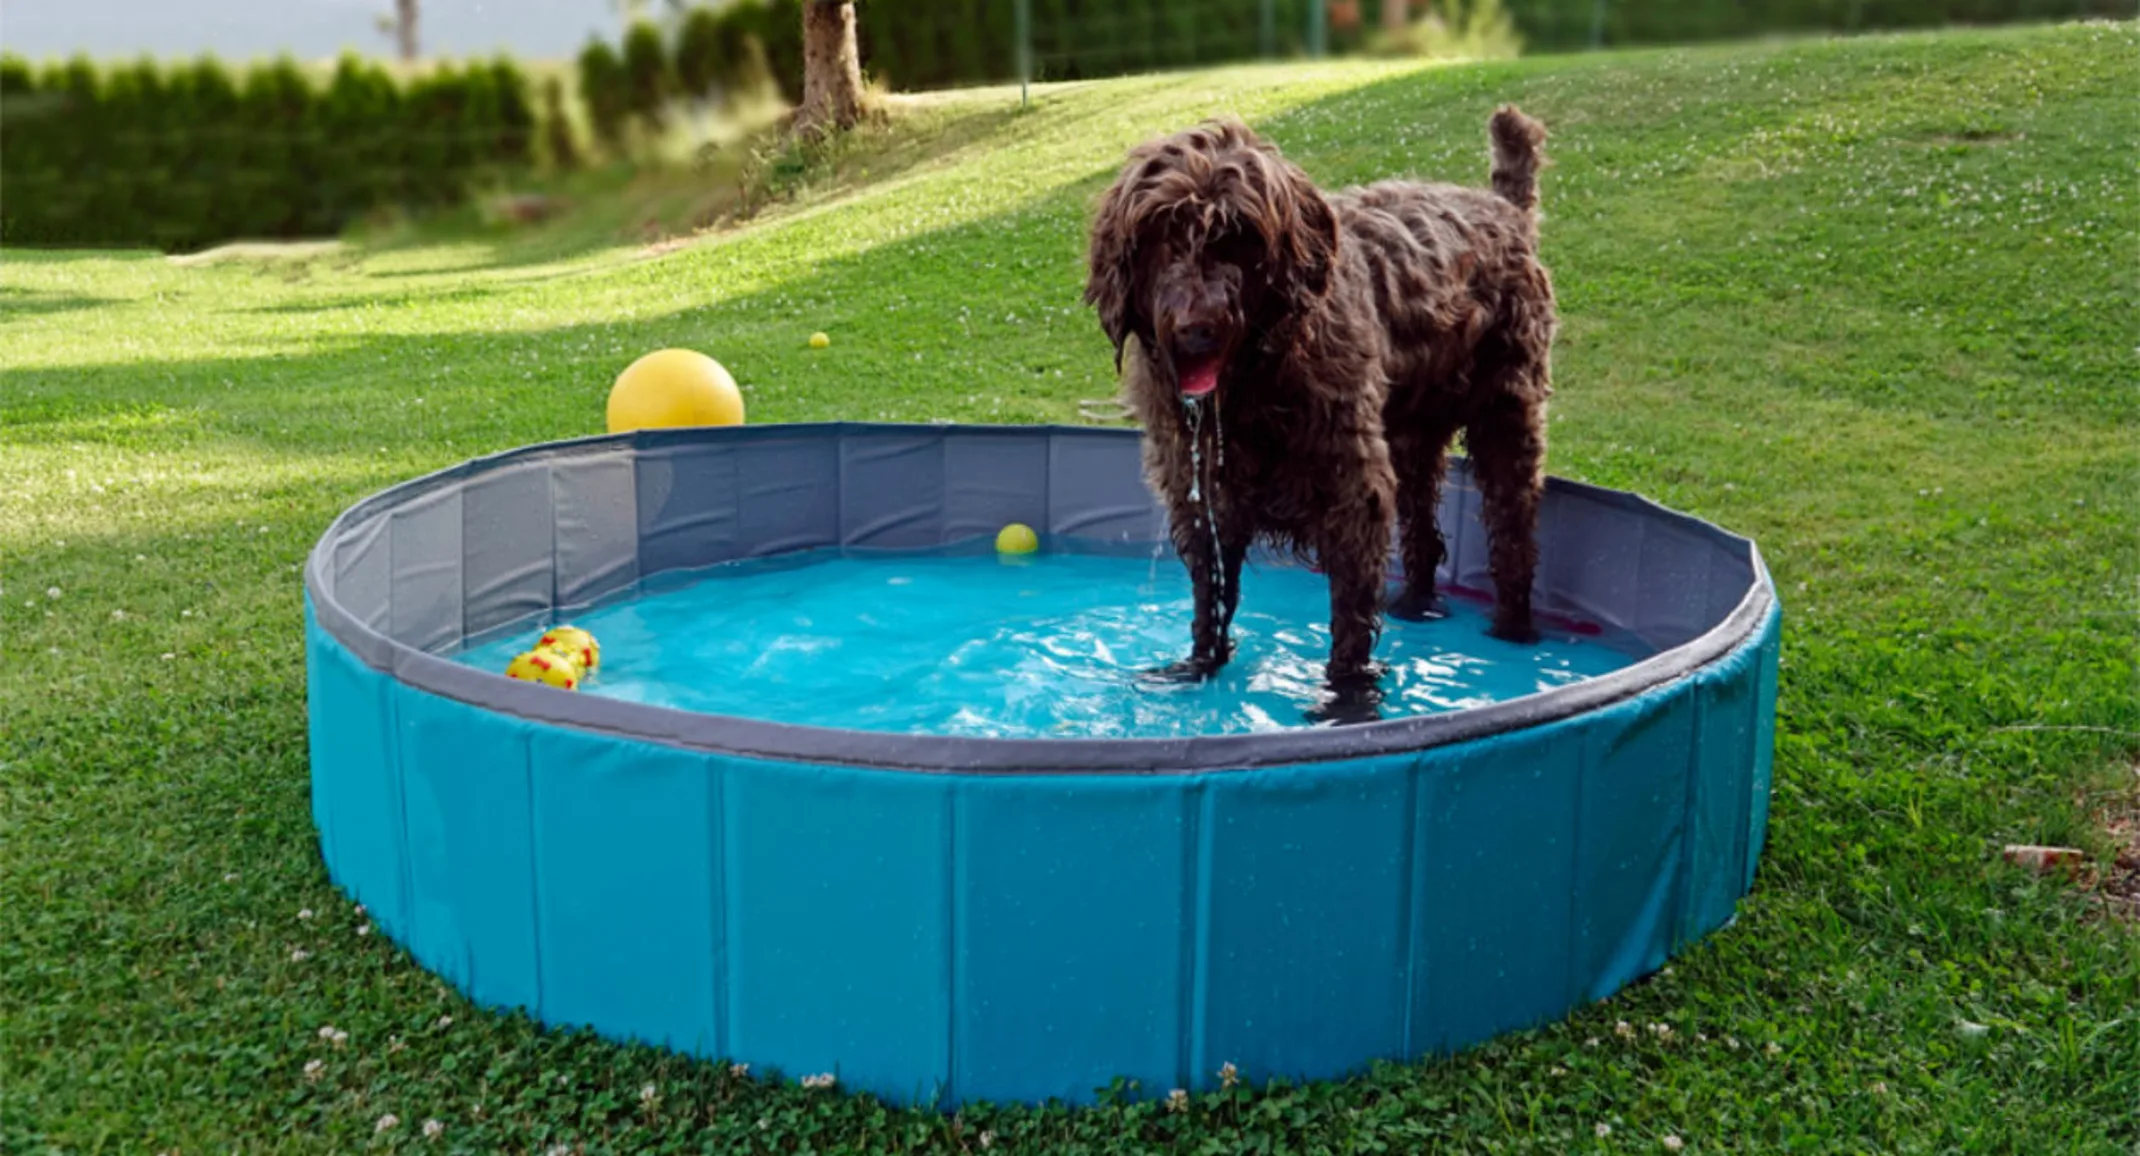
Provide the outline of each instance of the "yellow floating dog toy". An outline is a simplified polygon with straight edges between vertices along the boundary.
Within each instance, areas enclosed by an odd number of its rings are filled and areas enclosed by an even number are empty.
[[[511,661],[506,670],[507,677],[534,682],[565,690],[577,690],[583,679],[583,673],[577,662],[568,655],[553,650],[537,649],[522,654]]]
[[[577,627],[559,626],[543,634],[534,649],[555,651],[573,659],[585,674],[592,675],[598,671],[600,664],[600,650],[598,642],[591,633]]]

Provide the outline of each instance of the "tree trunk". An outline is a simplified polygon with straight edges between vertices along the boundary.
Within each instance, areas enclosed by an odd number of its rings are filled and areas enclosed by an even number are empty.
[[[396,0],[395,32],[400,56],[405,61],[415,62],[419,54],[418,30],[419,0]]]
[[[805,73],[803,101],[795,122],[798,130],[826,132],[852,127],[861,116],[863,102],[854,4],[848,0],[806,0],[802,5]]]
[[[1408,0],[1381,0],[1381,13],[1383,30],[1392,33],[1400,33],[1407,27],[1409,5]]]

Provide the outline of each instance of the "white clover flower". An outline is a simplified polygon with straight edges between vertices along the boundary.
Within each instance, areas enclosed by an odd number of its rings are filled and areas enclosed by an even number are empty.
[[[732,1078],[740,1079],[747,1078],[750,1072],[750,1064],[738,1062],[730,1064],[729,1073]]]
[[[1669,1152],[1677,1153],[1683,1150],[1685,1143],[1678,1135],[1669,1134],[1662,1138],[1662,1146]]]
[[[300,946],[292,949],[290,957],[292,962],[302,962],[311,957],[309,952]]]
[[[1240,1081],[1237,1067],[1233,1062],[1229,1061],[1222,1065],[1218,1072],[1222,1087],[1226,1089],[1231,1089],[1237,1086]]]
[[[658,1088],[652,1083],[647,1083],[640,1089],[639,1098],[642,1103],[651,1104],[659,1098]]]
[[[435,1139],[444,1132],[444,1123],[434,1118],[424,1120],[422,1127],[423,1134],[428,1139]]]
[[[436,1020],[435,1027],[441,1030],[451,1027],[454,1019],[449,1015],[442,1015]]]
[[[1780,1045],[1774,1042],[1770,1042],[1765,1046],[1764,1051],[1765,1054],[1772,1057],[1781,1054],[1783,1050]]]
[[[1594,1133],[1597,1138],[1604,1139],[1610,1136],[1612,1132],[1612,1128],[1610,1124],[1605,1122],[1598,1122],[1594,1128]]]
[[[1170,1093],[1166,1102],[1166,1110],[1171,1113],[1183,1113],[1189,1108],[1189,1096],[1187,1090],[1180,1088],[1175,1088]]]
[[[358,925],[355,931],[356,935],[363,937],[369,936],[372,930],[372,926],[368,923]]]
[[[46,597],[51,600],[58,600],[62,598],[63,594],[62,589],[56,586],[52,586],[47,588]]]
[[[314,917],[314,912],[308,908],[303,908],[298,913],[297,918],[301,920],[308,921]]]
[[[321,1078],[324,1072],[324,1062],[316,1058],[309,1061],[304,1065],[303,1072],[306,1079],[311,1082],[316,1082]]]
[[[399,1117],[391,1113],[386,1113],[378,1118],[375,1124],[375,1133],[383,1133],[397,1127],[400,1122]]]

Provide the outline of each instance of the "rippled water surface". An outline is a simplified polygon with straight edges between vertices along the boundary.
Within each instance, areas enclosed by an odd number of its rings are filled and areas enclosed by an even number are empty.
[[[1309,725],[1303,714],[1322,700],[1322,661],[1327,652],[1328,585],[1320,575],[1284,566],[1249,567],[1235,624],[1236,658],[1218,678],[1197,686],[1151,685],[1137,674],[1187,654],[1192,607],[1190,583],[1178,561],[1060,551],[1013,562],[967,548],[935,553],[810,554],[729,565],[675,577],[570,618],[598,636],[604,665],[582,692],[703,712],[883,732],[1010,737],[1172,737],[1265,731]],[[1481,608],[1452,599],[1452,617],[1428,623],[1389,622],[1375,655],[1386,664],[1384,717],[1442,712],[1521,696],[1606,673],[1638,660],[1632,649],[1562,634],[1525,647],[1489,638]],[[542,624],[532,624],[459,653],[456,660],[497,671],[540,634]]]

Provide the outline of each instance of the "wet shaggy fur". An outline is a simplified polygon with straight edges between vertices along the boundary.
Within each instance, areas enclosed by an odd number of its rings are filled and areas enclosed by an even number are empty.
[[[1204,678],[1228,661],[1241,562],[1259,539],[1321,567],[1331,583],[1329,679],[1341,698],[1371,695],[1392,525],[1401,526],[1404,586],[1388,609],[1401,617],[1441,613],[1434,578],[1446,549],[1435,518],[1450,442],[1463,433],[1483,501],[1496,599],[1493,634],[1534,640],[1530,603],[1556,310],[1549,275],[1537,258],[1536,211],[1544,128],[1510,106],[1490,119],[1491,190],[1393,180],[1327,195],[1245,125],[1216,121],[1138,146],[1102,200],[1091,232],[1086,296],[1115,346],[1126,398],[1143,423],[1147,480],[1169,510],[1172,538],[1196,585],[1192,654],[1169,673]]]

